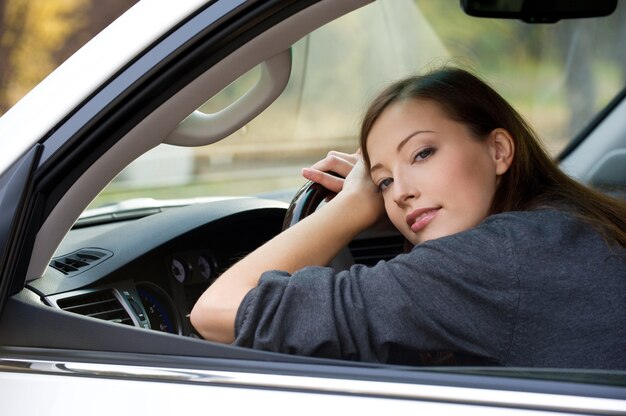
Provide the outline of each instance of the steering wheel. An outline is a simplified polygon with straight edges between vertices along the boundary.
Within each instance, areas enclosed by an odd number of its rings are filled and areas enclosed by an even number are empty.
[[[285,215],[282,229],[284,230],[292,226],[315,211],[322,202],[323,200],[332,195],[332,192],[319,184],[312,181],[307,181],[296,193],[293,198]]]
[[[287,210],[283,223],[283,230],[287,229],[314,212],[325,199],[333,195],[333,193],[319,184],[308,180],[295,194]],[[347,269],[354,264],[353,258],[348,247],[344,247],[328,265],[338,271]]]

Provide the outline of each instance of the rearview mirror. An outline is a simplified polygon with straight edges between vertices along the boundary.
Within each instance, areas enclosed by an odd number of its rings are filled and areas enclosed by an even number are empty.
[[[616,9],[617,0],[492,0],[461,0],[461,4],[465,13],[471,16],[482,17],[519,19],[529,23],[553,23],[563,19],[597,17],[610,15]]]

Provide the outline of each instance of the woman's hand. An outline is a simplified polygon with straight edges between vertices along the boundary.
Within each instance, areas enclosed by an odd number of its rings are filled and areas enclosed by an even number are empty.
[[[302,169],[302,175],[307,179],[320,184],[332,192],[339,193],[343,188],[345,179],[353,169],[359,158],[359,153],[349,154],[334,151],[330,151],[325,158],[317,162],[309,168]],[[338,176],[333,175],[330,172],[337,174]]]
[[[368,217],[367,222],[371,225],[384,215],[384,207],[382,198],[365,167],[359,150],[353,154],[330,151],[327,156],[310,167],[302,169],[302,175],[307,179],[320,184],[331,191],[344,197],[349,197],[358,199],[358,214]],[[341,176],[332,175],[329,171]]]

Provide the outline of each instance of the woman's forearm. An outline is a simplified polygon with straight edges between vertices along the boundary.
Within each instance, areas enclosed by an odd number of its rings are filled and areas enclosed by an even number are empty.
[[[378,211],[368,206],[358,194],[342,192],[317,212],[272,239],[237,263],[219,277],[200,298],[194,307],[191,316],[192,323],[198,332],[206,339],[230,344],[234,339],[234,321],[238,308],[248,291],[257,286],[261,274],[268,270],[282,270],[290,273],[309,265],[325,265],[360,232],[371,225],[378,217]]]

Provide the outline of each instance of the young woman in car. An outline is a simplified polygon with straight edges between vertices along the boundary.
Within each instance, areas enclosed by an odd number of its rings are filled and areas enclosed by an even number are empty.
[[[626,369],[626,205],[584,187],[563,174],[541,147],[533,131],[502,97],[480,80],[466,71],[450,68],[397,82],[381,93],[371,105],[361,126],[361,153],[350,155],[333,152],[302,174],[338,193],[321,209],[265,244],[228,270],[202,295],[191,314],[192,323],[205,339],[280,352],[376,362],[420,364],[424,353],[450,351],[462,357],[476,357],[499,365]],[[357,265],[340,273],[324,266],[358,234],[386,215],[413,246],[409,252],[371,267]],[[343,180],[326,172],[335,172],[347,178]]]

